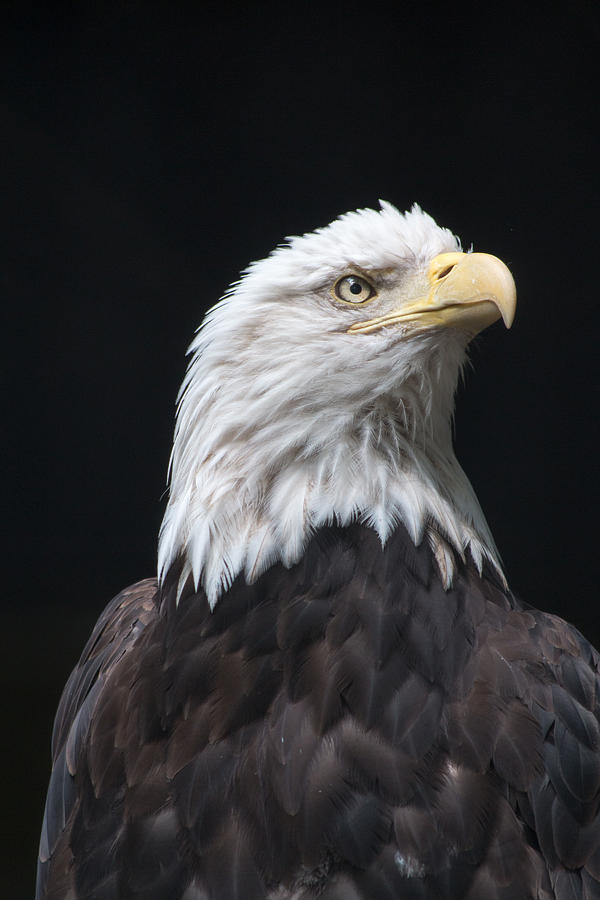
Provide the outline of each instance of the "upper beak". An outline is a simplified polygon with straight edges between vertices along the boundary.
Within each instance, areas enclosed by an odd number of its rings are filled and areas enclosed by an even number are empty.
[[[348,333],[370,333],[388,325],[403,324],[420,328],[442,326],[458,328],[473,336],[501,317],[508,329],[513,322],[516,308],[516,290],[513,278],[507,266],[498,258],[489,254],[452,252],[439,254],[431,262],[427,276],[430,287],[427,295],[404,304],[397,309],[380,317],[356,323],[348,329]]]

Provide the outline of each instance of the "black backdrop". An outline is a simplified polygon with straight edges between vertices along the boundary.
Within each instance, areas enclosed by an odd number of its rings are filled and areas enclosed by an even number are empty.
[[[593,3],[574,3],[564,12],[467,3],[440,15],[431,4],[397,3],[392,14],[348,2],[319,8],[310,4],[265,3],[242,10],[225,2],[172,7],[138,2],[99,5],[82,2],[40,11],[18,5],[3,14],[3,171],[6,176],[3,251],[4,357],[9,365],[3,482],[11,494],[5,507],[2,682],[4,700],[4,838],[8,897],[30,897],[49,758],[50,729],[60,690],[100,609],[119,588],[153,573],[177,389],[184,371],[184,351],[203,313],[249,260],[265,255],[282,237],[324,224],[341,212],[386,198],[403,208],[416,201],[475,248],[496,253],[512,267],[521,298],[512,332],[495,325],[479,339],[457,413],[457,448],[496,535],[512,587],[533,604],[560,613],[600,644],[600,622],[596,609],[597,391],[598,260],[594,195],[598,150],[591,139],[597,112],[594,62],[600,33]]]

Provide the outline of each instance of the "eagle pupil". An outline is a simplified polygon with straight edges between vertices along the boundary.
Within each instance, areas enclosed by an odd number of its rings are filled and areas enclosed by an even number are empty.
[[[356,295],[362,292],[362,287],[359,283],[355,281],[350,286],[350,292]]]

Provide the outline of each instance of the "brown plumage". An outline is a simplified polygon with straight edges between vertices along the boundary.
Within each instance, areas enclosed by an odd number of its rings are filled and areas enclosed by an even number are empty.
[[[427,547],[416,548],[400,527],[383,550],[370,528],[325,528],[312,539],[303,560],[289,571],[276,564],[251,587],[240,578],[212,614],[202,592],[187,590],[175,605],[176,571],[159,591],[154,580],[142,582],[118,595],[102,616],[66,688],[57,717],[53,743],[54,770],[49,792],[38,882],[38,898],[273,898],[532,898],[600,897],[600,756],[598,656],[576,630],[559,619],[523,606],[487,569],[481,578],[471,565],[461,567],[452,590],[444,592]]]

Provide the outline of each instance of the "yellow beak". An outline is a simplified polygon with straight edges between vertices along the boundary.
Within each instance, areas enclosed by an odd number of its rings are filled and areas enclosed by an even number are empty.
[[[507,266],[498,258],[488,254],[451,252],[438,255],[431,262],[427,275],[430,286],[427,295],[406,303],[397,309],[380,317],[353,324],[347,331],[352,334],[370,333],[384,327],[398,324],[407,325],[419,329],[444,326],[460,329],[473,336],[501,317],[509,329],[514,319],[516,304],[516,290],[513,278]]]

